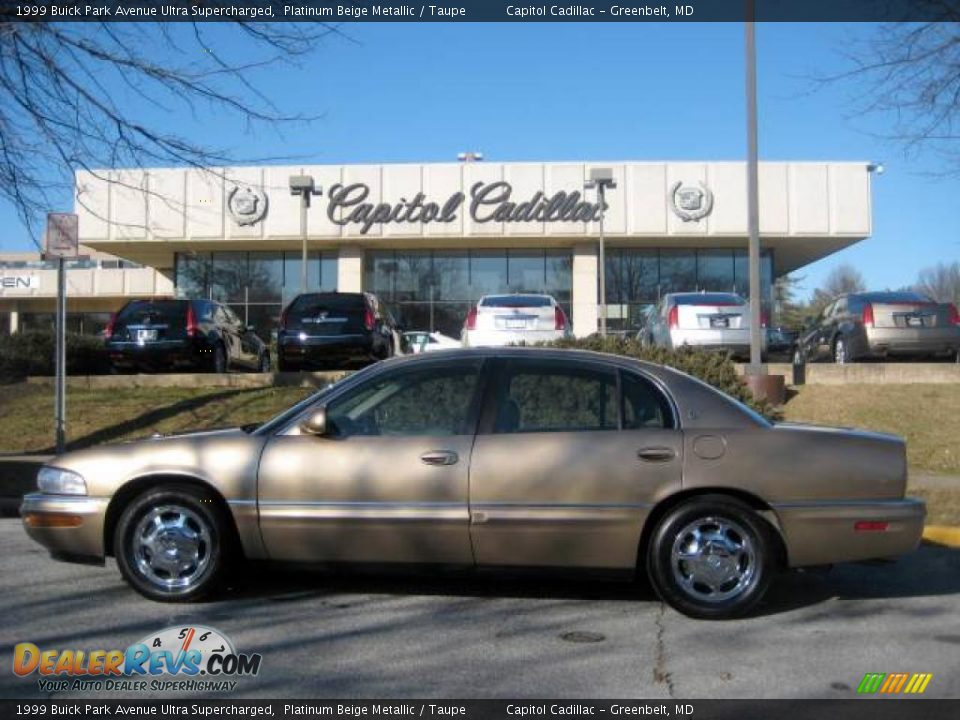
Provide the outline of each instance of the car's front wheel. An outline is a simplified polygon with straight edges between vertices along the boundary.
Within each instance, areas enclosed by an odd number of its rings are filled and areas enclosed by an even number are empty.
[[[213,592],[224,578],[229,545],[228,522],[210,495],[193,486],[172,484],[152,488],[136,498],[123,510],[116,527],[114,537],[114,551],[119,569],[125,580],[141,594],[153,600],[179,602],[196,600]]]
[[[766,591],[776,567],[775,545],[766,522],[746,505],[732,498],[721,496],[705,496],[683,503],[666,514],[655,528],[647,553],[647,571],[654,588],[663,601],[688,616],[706,619],[721,619],[742,616],[756,606]]]
[[[850,362],[849,348],[848,348],[846,340],[843,336],[839,336],[835,339],[834,346],[834,360],[836,364],[845,364]]]

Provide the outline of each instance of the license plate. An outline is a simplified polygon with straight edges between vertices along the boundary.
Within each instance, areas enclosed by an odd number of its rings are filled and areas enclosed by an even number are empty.
[[[729,319],[725,317],[714,317],[710,319],[710,324],[711,328],[729,328]]]
[[[138,342],[152,341],[157,339],[157,330],[153,329],[138,329],[137,332],[137,338]]]
[[[912,327],[922,327],[923,323],[922,318],[917,316],[909,316],[906,318],[907,326]]]
[[[522,319],[506,319],[505,325],[507,329],[526,329],[526,321]]]

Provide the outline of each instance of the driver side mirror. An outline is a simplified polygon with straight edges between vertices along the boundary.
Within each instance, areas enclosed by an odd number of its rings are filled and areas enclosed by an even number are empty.
[[[328,435],[328,429],[326,409],[322,407],[313,412],[313,413],[299,425],[300,429],[303,434],[321,437]]]

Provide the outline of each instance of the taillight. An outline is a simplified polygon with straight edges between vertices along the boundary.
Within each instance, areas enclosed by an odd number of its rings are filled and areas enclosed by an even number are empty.
[[[668,316],[668,324],[671,329],[678,327],[679,323],[678,314],[679,316],[678,308],[679,306],[674,305],[670,310]]]
[[[476,307],[472,307],[469,311],[465,321],[464,328],[467,330],[475,330],[476,326],[477,315],[477,311]]]
[[[110,340],[114,334],[116,318],[117,314],[112,312],[109,322],[108,322],[104,331],[104,340]]]
[[[760,324],[761,328],[766,328],[769,324],[769,314],[766,310],[761,310],[760,315]]]
[[[186,328],[186,333],[188,337],[195,337],[198,333],[199,329],[197,323],[195,313],[191,302],[187,307]]]
[[[364,325],[367,330],[373,330],[375,326],[375,320],[373,312],[370,308],[366,308],[364,315]]]
[[[565,314],[560,306],[555,306],[555,330],[566,330],[567,320]]]
[[[952,303],[948,304],[949,314],[949,322],[954,325],[960,326],[960,314],[956,305]]]
[[[866,303],[863,308],[862,313],[862,321],[865,327],[869,327],[870,328],[874,327],[874,313],[872,304]]]

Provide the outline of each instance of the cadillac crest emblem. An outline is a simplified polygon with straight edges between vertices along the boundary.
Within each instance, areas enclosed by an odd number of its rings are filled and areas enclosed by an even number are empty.
[[[260,221],[266,214],[268,202],[266,194],[261,190],[254,187],[237,185],[229,192],[227,200],[227,207],[230,214],[236,223],[241,226],[253,225]]]
[[[672,211],[685,222],[696,222],[709,215],[712,210],[714,200],[712,191],[702,182],[698,182],[696,186],[692,185],[684,185],[681,180],[672,186],[669,196]]]

